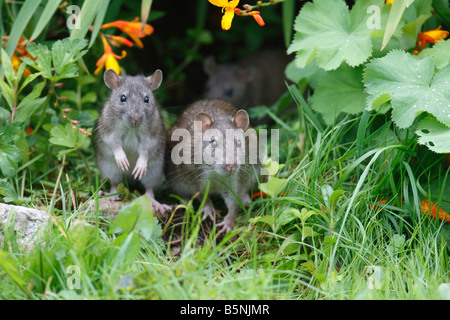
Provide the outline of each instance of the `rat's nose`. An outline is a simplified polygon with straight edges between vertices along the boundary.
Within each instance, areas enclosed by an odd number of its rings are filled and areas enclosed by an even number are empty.
[[[225,167],[228,172],[231,173],[235,171],[236,167],[234,164],[228,164],[230,165],[226,165],[226,167]]]
[[[133,118],[131,119],[131,123],[134,127],[135,126],[139,125],[140,121],[140,119],[138,118]]]

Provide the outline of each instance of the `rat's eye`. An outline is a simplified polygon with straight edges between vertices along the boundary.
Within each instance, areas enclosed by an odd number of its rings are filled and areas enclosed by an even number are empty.
[[[149,97],[147,96],[145,96],[144,101],[145,103],[149,103]]]
[[[227,89],[225,92],[225,94],[227,97],[231,97],[233,94],[233,89],[229,88],[231,89]]]
[[[120,97],[120,101],[122,102],[126,102],[127,99],[125,95],[123,95]]]
[[[211,144],[213,148],[217,148],[218,146],[218,142],[216,140],[212,140],[211,143]]]

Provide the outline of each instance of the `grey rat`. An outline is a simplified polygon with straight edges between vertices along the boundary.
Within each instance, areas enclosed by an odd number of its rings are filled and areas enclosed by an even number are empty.
[[[97,164],[103,179],[109,178],[111,185],[110,194],[116,192],[117,185],[124,180],[125,175],[130,182],[140,181],[145,188],[145,192],[151,200],[155,215],[159,216],[171,208],[155,200],[154,189],[160,184],[163,174],[165,143],[166,136],[160,112],[157,106],[153,92],[159,87],[162,81],[162,70],[157,70],[150,77],[138,76],[119,76],[113,69],[105,70],[104,77],[105,85],[113,91],[104,106],[97,122],[95,137],[95,145]],[[119,200],[118,196],[110,199]]]
[[[173,126],[169,129],[167,139],[166,166],[166,178],[173,191],[187,200],[195,194],[200,192],[200,199],[204,196],[209,181],[210,185],[208,197],[202,209],[202,213],[212,218],[215,209],[210,197],[212,195],[221,195],[229,211],[223,221],[216,226],[222,227],[221,232],[227,232],[235,227],[235,218],[240,209],[238,198],[242,204],[247,205],[251,200],[249,193],[251,186],[257,173],[258,167],[251,164],[248,150],[246,150],[244,162],[238,163],[237,158],[237,149],[249,146],[236,139],[230,139],[231,148],[226,150],[226,142],[218,140],[224,138],[228,129],[241,129],[243,133],[251,129],[248,113],[244,110],[238,110],[230,103],[215,99],[207,99],[198,101],[189,106]],[[203,152],[208,147],[222,157],[223,163],[213,163],[209,164],[204,160],[196,164],[194,159],[198,152]],[[217,134],[201,140],[199,149],[195,150],[194,120],[201,124],[202,133],[206,134],[208,129],[215,129]],[[177,152],[181,150],[180,146],[190,152],[190,163],[176,163],[173,158],[178,156]],[[189,132],[189,138],[185,141],[177,136],[177,128]]]
[[[242,60],[235,63],[217,64],[214,58],[211,56],[204,60],[204,71],[209,76],[205,87],[204,97],[220,99],[228,101],[238,107],[247,108],[252,106],[263,105],[269,106],[276,102],[286,90],[285,79],[285,69],[291,58],[282,50],[269,49],[244,57]]]

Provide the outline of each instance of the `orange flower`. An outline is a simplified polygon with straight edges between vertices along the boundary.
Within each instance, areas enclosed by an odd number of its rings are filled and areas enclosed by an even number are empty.
[[[139,18],[136,17],[134,21],[127,21],[119,20],[109,23],[103,25],[100,29],[112,28],[110,27],[115,27],[119,29],[123,32],[127,34],[136,44],[139,48],[143,48],[143,44],[140,39],[144,37],[153,33],[154,29],[151,25],[145,24],[144,29],[142,22],[138,22]]]
[[[117,74],[121,74],[121,69],[116,59],[122,59],[126,57],[126,51],[122,51],[122,52],[121,56],[115,55],[111,47],[103,34],[101,34],[101,38],[103,43],[104,49],[104,53],[102,57],[97,61],[96,66],[99,67],[95,70],[94,75],[98,75],[102,69],[106,66],[106,69],[113,69]]]
[[[427,199],[420,202],[421,207],[425,214],[429,214],[430,216],[434,218],[438,215],[438,217],[441,220],[445,220],[445,221],[450,223],[450,216],[447,212],[442,209],[440,209],[438,214],[437,213],[437,206],[433,203]],[[430,209],[430,203],[432,207],[431,211]]]
[[[376,202],[376,203],[380,204],[384,204],[388,201],[386,199],[382,199],[382,200]],[[371,207],[376,210],[376,209],[380,209],[381,208],[375,205],[368,205]]]
[[[252,11],[251,14],[254,18],[257,23],[261,26],[264,26],[265,24],[265,23],[261,16],[260,17],[260,12],[258,11]]]
[[[121,44],[125,45],[129,47],[133,47],[133,42],[132,42],[126,38],[120,36],[108,35],[107,35],[112,45],[117,46],[115,47],[120,47]]]
[[[11,57],[11,63],[16,73],[22,63],[21,58],[29,57],[32,58],[29,54],[26,48],[26,47],[29,42],[28,40],[24,40],[21,36],[15,50],[15,51]],[[25,67],[23,73],[23,77],[28,77],[31,73],[29,69]],[[3,40],[8,40],[10,36],[5,36],[4,35]]]
[[[440,25],[437,29],[427,31],[419,33],[418,37],[417,38],[418,47],[418,51],[420,51],[424,49],[426,45],[427,42],[435,44],[439,41],[444,40],[449,34],[449,32],[444,30],[440,31],[441,27]]]

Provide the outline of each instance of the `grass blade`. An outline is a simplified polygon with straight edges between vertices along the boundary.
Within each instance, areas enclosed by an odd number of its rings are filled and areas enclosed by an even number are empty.
[[[106,0],[86,0],[83,5],[80,12],[80,28],[72,30],[70,37],[71,40],[78,38],[84,38],[86,35],[94,19],[99,11],[99,9],[103,4]]]
[[[391,38],[400,21],[401,18],[405,10],[412,2],[411,0],[396,0],[392,5],[391,11],[390,11],[385,31],[382,44],[381,51],[383,50]]]
[[[102,24],[103,24],[104,19],[108,8],[110,3],[110,0],[105,0],[99,9],[97,15],[96,15],[94,24],[89,45],[89,49],[92,46],[96,39]]]
[[[294,16],[295,6],[295,1],[291,0],[288,0],[282,3],[282,17],[283,31],[285,44],[286,48],[289,46],[292,38]]]
[[[142,30],[143,30],[148,19],[150,12],[153,0],[142,0],[141,5],[141,12]]]
[[[33,16],[41,2],[41,0],[26,0],[22,6],[18,14],[11,30],[7,44],[6,51],[9,56],[13,56],[12,55],[17,45],[22,34],[28,23]]]
[[[42,13],[30,39],[32,41],[36,39],[41,33],[47,25],[50,20],[53,16],[55,12],[60,4],[62,0],[48,0],[48,1]]]

